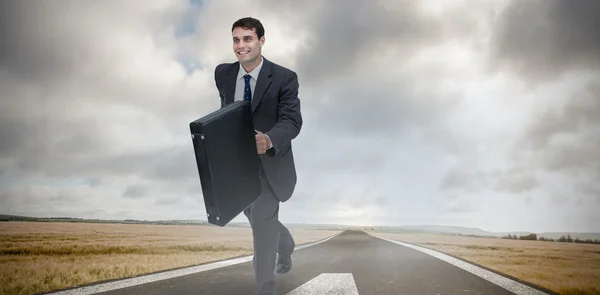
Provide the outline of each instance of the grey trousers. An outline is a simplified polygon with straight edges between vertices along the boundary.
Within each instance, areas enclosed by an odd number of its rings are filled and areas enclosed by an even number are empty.
[[[267,180],[263,177],[261,180],[262,184],[262,195],[243,213],[247,216],[252,228],[254,251],[253,263],[255,279],[255,285],[254,294],[259,295],[276,295],[275,272],[277,261],[277,254],[279,254],[279,259],[285,261],[289,261],[296,245],[290,231],[279,221],[279,202]]]

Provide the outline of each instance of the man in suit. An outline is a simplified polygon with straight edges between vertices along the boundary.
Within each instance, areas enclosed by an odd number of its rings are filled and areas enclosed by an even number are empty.
[[[251,101],[254,125],[257,132],[256,142],[261,169],[262,195],[244,212],[250,222],[253,234],[254,250],[253,264],[256,283],[255,294],[276,295],[275,272],[282,274],[287,273],[292,267],[291,255],[295,247],[295,242],[289,231],[279,220],[279,203],[287,201],[291,197],[297,181],[291,141],[298,136],[303,122],[300,109],[300,101],[298,97],[298,80],[295,72],[274,63],[263,57],[261,49],[265,42],[264,29],[259,20],[248,17],[237,21],[232,25],[233,50],[238,62],[217,65],[215,72],[215,81],[221,100],[221,107],[234,101],[243,100]]]

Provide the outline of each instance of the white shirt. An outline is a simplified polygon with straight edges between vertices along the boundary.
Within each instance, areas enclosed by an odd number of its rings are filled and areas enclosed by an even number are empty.
[[[251,101],[254,97],[256,82],[259,76],[260,71],[262,67],[264,59],[261,56],[261,60],[260,64],[249,73],[240,65],[236,82],[236,86],[234,96],[234,101],[243,101],[244,96],[245,82],[244,75],[249,74],[251,77],[249,82],[251,90]],[[270,145],[267,149],[273,148],[273,143],[271,142],[269,137],[265,134],[269,139]]]
[[[251,77],[249,82],[251,90],[251,101],[254,97],[254,93],[257,79],[258,79],[260,71],[262,67],[264,61],[261,57],[261,61],[259,65],[248,74],[245,69],[240,64],[237,78],[236,83],[235,93],[234,100],[237,101],[243,101],[245,85],[244,75],[249,74]]]

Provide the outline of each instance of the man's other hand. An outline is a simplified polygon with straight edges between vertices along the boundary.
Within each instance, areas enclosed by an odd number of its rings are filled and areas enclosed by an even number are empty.
[[[256,131],[257,134],[255,135],[258,155],[259,154],[263,154],[267,152],[266,151],[270,146],[271,145],[269,137],[259,131]]]

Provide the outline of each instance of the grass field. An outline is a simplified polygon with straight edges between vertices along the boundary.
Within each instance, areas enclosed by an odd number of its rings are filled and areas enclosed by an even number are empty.
[[[516,240],[485,238],[478,238],[444,235],[403,233],[382,233],[374,231],[368,231],[379,236],[429,248],[457,257],[461,258],[511,276],[546,288],[558,293],[567,295],[600,294],[600,245]]]
[[[0,222],[0,295],[29,294],[54,290],[99,281],[133,276],[146,273],[210,262],[237,256],[251,255],[253,251],[251,228],[241,227],[191,226],[160,225],[112,224],[47,222]],[[298,244],[316,241],[333,235],[338,231],[310,230],[289,228]]]
[[[0,222],[0,295],[37,293],[105,280],[127,277],[163,270],[187,266],[239,256],[252,255],[251,228],[235,227],[158,225],[44,222]],[[420,245],[471,261],[517,278],[536,284],[566,295],[581,294],[600,294],[600,245],[460,237],[443,235],[381,233],[373,232],[383,237]],[[290,228],[298,244],[315,241],[331,236],[339,231]]]

